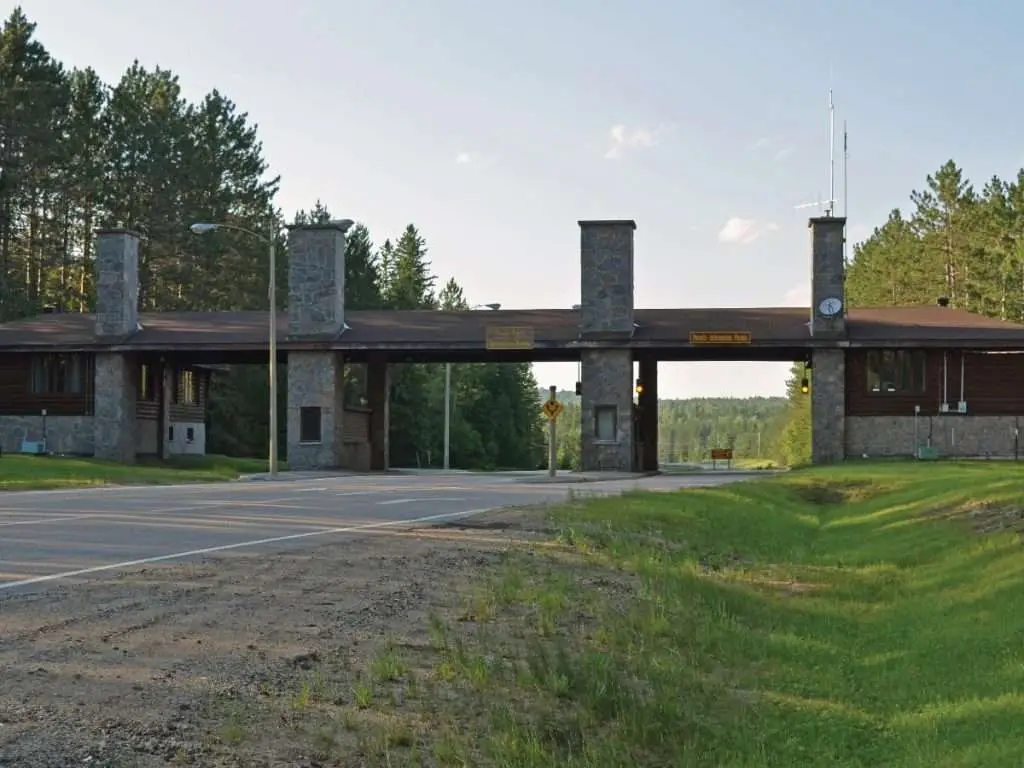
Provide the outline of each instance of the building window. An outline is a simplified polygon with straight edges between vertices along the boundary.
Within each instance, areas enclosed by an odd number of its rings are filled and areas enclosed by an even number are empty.
[[[887,394],[919,394],[925,391],[926,356],[924,350],[869,350],[867,354],[867,388],[870,393]]]
[[[31,361],[30,388],[32,394],[84,394],[86,387],[85,357],[80,354],[55,353],[34,356]]]
[[[601,441],[617,441],[617,406],[613,405],[601,405],[594,408],[594,435],[596,440]]]
[[[139,400],[145,402],[156,402],[159,390],[158,382],[159,372],[159,368],[155,368],[147,364],[142,364],[140,367]]]
[[[317,443],[321,442],[322,436],[322,428],[321,407],[300,407],[299,443]]]
[[[186,442],[190,443],[194,442],[195,437],[194,428],[192,427],[186,427]]]
[[[178,372],[177,384],[176,403],[183,405],[193,405],[197,404],[197,396],[196,377],[192,370],[185,369]]]

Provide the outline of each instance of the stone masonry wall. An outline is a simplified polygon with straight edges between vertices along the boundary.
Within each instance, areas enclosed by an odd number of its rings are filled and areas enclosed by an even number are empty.
[[[635,223],[631,221],[581,221],[581,329],[583,334],[612,332],[631,333],[633,329],[634,291],[634,237]]]
[[[843,245],[845,233],[845,219],[837,216],[810,219],[812,259],[812,296],[811,317],[815,337],[841,337],[845,335],[845,268],[843,253]],[[830,318],[820,314],[818,307],[824,298],[837,297],[844,301],[843,311],[837,316]]]
[[[895,457],[916,455],[916,445],[926,446],[930,445],[938,449],[941,457],[1013,457],[1015,450],[1015,430],[1024,423],[1024,413],[1020,417],[1008,416],[935,415],[917,417],[917,436],[915,441],[915,418],[911,416],[848,417],[846,429],[846,450],[849,457]]]
[[[46,421],[46,433],[47,449],[54,454],[89,456],[94,454],[94,421],[92,416],[47,416]],[[0,417],[0,448],[5,453],[15,453],[20,451],[22,442],[26,440],[35,442],[43,440],[43,420],[41,416],[18,416],[6,415]]]
[[[581,438],[581,462],[583,471],[633,471],[633,365],[631,350],[584,350],[582,357]],[[617,435],[614,441],[598,441],[595,435],[595,408],[603,405],[613,405],[617,407]]]
[[[343,361],[339,353],[332,352],[290,352],[288,356],[287,409],[287,458],[290,470],[336,469],[344,465],[343,400]],[[301,407],[319,407],[321,411],[321,441],[316,443],[300,443],[300,411]]]
[[[99,337],[121,337],[135,333],[137,329],[139,284],[138,270],[139,252],[139,235],[123,230],[102,230],[97,232],[96,253],[94,266],[97,293],[96,332]]]
[[[821,464],[842,461],[845,457],[845,430],[846,426],[845,403],[845,351],[841,349],[816,349],[813,353],[811,381],[812,464]]]
[[[337,224],[325,224],[292,227],[289,232],[288,250],[289,262],[289,294],[288,303],[289,323],[288,334],[296,337],[338,334],[344,324],[345,257],[346,242],[344,232]]]
[[[95,368],[94,446],[96,458],[124,463],[134,463],[136,452],[136,409],[138,378],[138,367],[136,361],[126,354],[103,352],[96,355]]]

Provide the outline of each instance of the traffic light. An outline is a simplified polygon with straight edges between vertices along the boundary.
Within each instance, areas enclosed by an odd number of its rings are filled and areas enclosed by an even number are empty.
[[[635,385],[635,391],[637,395],[641,395],[644,389],[643,385],[640,379],[638,378]]]
[[[809,379],[805,376],[801,379],[800,388],[801,393],[805,395],[809,393]]]

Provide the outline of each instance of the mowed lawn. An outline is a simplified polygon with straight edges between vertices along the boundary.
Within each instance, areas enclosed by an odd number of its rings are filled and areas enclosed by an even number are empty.
[[[83,458],[50,457],[15,454],[3,454],[0,458],[0,490],[21,490],[54,489],[106,485],[165,484],[227,480],[234,479],[243,474],[266,472],[268,464],[266,460],[240,459],[214,455],[176,457],[166,462],[145,460],[135,465],[126,465]]]
[[[1024,765],[1024,555],[1021,542],[1024,468],[1004,462],[866,464],[804,471],[720,488],[575,501],[552,512],[558,536],[550,545],[510,552],[501,567],[468,591],[460,620],[435,617],[431,625],[434,653],[431,694],[397,708],[379,704],[383,716],[419,731],[427,716],[434,757],[441,765],[562,766],[1014,766]],[[368,687],[389,678],[367,671]]]

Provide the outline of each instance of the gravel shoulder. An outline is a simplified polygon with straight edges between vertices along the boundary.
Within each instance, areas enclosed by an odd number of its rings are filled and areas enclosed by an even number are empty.
[[[26,595],[0,596],[0,765],[27,768],[62,766],[287,766],[443,764],[427,754],[424,734],[443,735],[442,723],[390,718],[386,708],[370,706],[368,698],[388,695],[392,708],[400,706],[408,684],[430,685],[430,635],[440,622],[457,621],[465,611],[467,590],[513,551],[526,552],[546,538],[543,510],[501,510],[440,527],[349,536],[312,548],[272,555],[238,554],[195,563],[135,569],[103,579]],[[387,680],[406,680],[406,684],[383,686]]]

